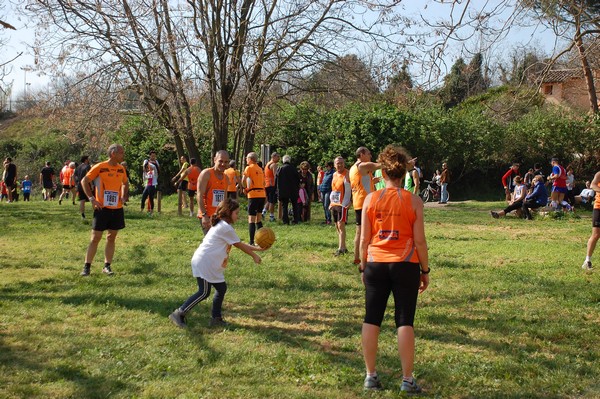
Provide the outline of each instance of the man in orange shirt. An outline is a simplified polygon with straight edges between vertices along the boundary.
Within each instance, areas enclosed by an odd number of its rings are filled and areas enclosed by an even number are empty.
[[[592,233],[588,241],[587,246],[586,258],[582,266],[584,270],[590,271],[593,269],[592,266],[591,258],[595,249],[598,239],[600,239],[600,195],[597,193],[600,193],[600,172],[597,172],[594,177],[589,187],[596,192],[595,200],[593,208]]]
[[[355,212],[356,224],[356,229],[354,241],[354,264],[360,264],[360,259],[359,252],[361,233],[361,219],[363,203],[366,196],[370,193],[375,191],[375,184],[380,180],[373,177],[373,172],[382,167],[377,163],[371,162],[372,156],[369,150],[365,147],[359,147],[356,151],[356,156],[357,160],[350,169],[349,175],[352,191],[352,201]]]
[[[125,169],[121,164],[124,159],[124,147],[118,144],[112,144],[108,149],[109,160],[94,165],[82,180],[81,184],[94,209],[91,240],[86,253],[82,276],[89,276],[91,265],[104,231],[108,229],[105,251],[105,260],[103,272],[108,275],[113,275],[111,264],[115,249],[115,242],[118,230],[125,228],[123,204],[128,198],[128,189],[129,185]],[[92,192],[91,182],[94,183],[95,193]]]
[[[198,217],[201,221],[202,229],[205,235],[211,227],[211,217],[215,214],[218,204],[226,198],[227,194],[227,188],[229,181],[224,172],[227,168],[229,164],[229,156],[228,152],[224,150],[220,150],[215,154],[213,167],[204,169],[199,175],[197,191]]]
[[[345,226],[347,221],[347,214],[351,201],[351,186],[349,177],[349,173],[345,166],[345,159],[340,156],[334,159],[334,166],[336,171],[333,175],[332,186],[332,190],[330,194],[330,207],[333,219],[338,235],[338,248],[335,253],[335,257],[341,255],[348,253],[346,246],[346,230]]]
[[[243,177],[246,183],[246,187],[245,192],[248,198],[248,212],[249,234],[249,244],[254,246],[254,238],[256,230],[262,228],[261,213],[265,203],[266,198],[265,183],[265,176],[262,168],[257,164],[258,160],[258,155],[254,152],[250,152],[246,157],[247,167],[245,168]]]
[[[74,172],[76,166],[74,162],[67,161],[67,164],[63,168],[60,173],[61,177],[61,183],[63,187],[61,194],[59,198],[59,205],[61,205],[63,197],[68,193],[71,192],[73,205],[75,205],[75,193]]]
[[[195,158],[190,158],[190,167],[183,171],[175,184],[177,187],[186,177],[188,181],[187,190],[190,206],[190,217],[194,217],[194,205],[197,188],[198,180],[201,170],[196,164],[197,162]]]
[[[262,212],[262,216],[265,217],[268,210],[270,217],[270,222],[274,222],[276,220],[274,214],[274,207],[277,200],[277,189],[275,183],[275,176],[277,175],[278,165],[280,159],[280,155],[275,151],[271,156],[271,160],[267,164],[264,169],[265,179],[266,201],[265,207]]]
[[[240,178],[239,177],[239,173],[236,169],[236,161],[232,159],[229,163],[229,168],[225,170],[225,174],[227,175],[229,182],[227,189],[227,198],[237,199],[237,190],[239,183]]]

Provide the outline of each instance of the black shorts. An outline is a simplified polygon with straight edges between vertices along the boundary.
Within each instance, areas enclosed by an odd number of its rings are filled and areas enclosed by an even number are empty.
[[[95,210],[92,223],[92,230],[96,231],[115,230],[119,230],[125,228],[124,212],[122,208],[116,209],[112,209],[104,208],[100,210]]]
[[[237,199],[238,195],[237,191],[227,191],[227,198],[233,199]]]
[[[264,197],[262,198],[252,198],[248,199],[248,215],[251,216],[256,216],[256,215],[261,213],[264,207],[265,202],[265,198]]]
[[[188,190],[188,196],[191,198],[195,197],[196,193],[196,190]]]
[[[360,210],[355,210],[355,212],[356,222],[355,222],[357,226],[360,226],[361,224],[362,213],[362,209],[358,209]]]
[[[82,189],[78,189],[78,197],[79,201],[82,201],[89,202],[89,199],[85,193]]]
[[[187,180],[183,180],[179,183],[178,188],[178,190],[181,190],[186,191],[188,186],[188,182]]]
[[[265,190],[266,190],[267,202],[274,204],[277,202],[277,190],[275,186],[269,186],[271,187],[266,187]]]
[[[364,270],[365,294],[365,314],[364,323],[380,326],[383,320],[390,292],[394,294],[395,312],[395,322],[396,328],[403,326],[413,326],[420,283],[420,267],[418,263],[402,262],[385,263],[381,262],[367,262]]]
[[[45,181],[43,183],[43,188],[46,189],[53,189],[54,186],[52,181],[49,182]]]
[[[69,189],[73,188],[73,186],[67,185],[63,185],[63,189],[66,190],[71,190]]]
[[[600,209],[596,209],[596,207],[593,211],[592,226],[596,228],[600,228]]]
[[[341,206],[334,206],[330,208],[334,223],[341,222],[347,223],[347,216],[348,208],[345,208]]]

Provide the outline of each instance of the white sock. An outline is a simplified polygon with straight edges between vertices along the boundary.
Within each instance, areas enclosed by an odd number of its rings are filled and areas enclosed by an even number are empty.
[[[403,377],[403,381],[405,381],[411,384],[414,382],[414,378],[412,376],[410,377]]]
[[[586,261],[587,262],[591,262],[591,256],[586,256],[585,262]]]
[[[372,373],[368,373],[367,371],[367,376],[370,377],[377,377],[377,373],[376,371]]]

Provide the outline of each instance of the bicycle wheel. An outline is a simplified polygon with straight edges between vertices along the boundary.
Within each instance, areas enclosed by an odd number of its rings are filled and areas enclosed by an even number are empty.
[[[427,202],[431,200],[431,194],[429,190],[428,189],[424,189],[421,194],[421,195],[423,202]]]

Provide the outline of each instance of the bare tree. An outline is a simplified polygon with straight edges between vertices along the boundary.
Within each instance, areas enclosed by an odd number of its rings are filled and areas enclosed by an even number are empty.
[[[185,88],[185,82],[181,66],[181,49],[172,27],[180,23],[180,16],[172,17],[170,5],[167,0],[132,1],[108,1],[100,2],[81,0],[30,0],[27,11],[41,20],[37,27],[39,37],[36,50],[40,55],[40,63],[46,63],[57,75],[70,68],[89,71],[75,84],[80,85],[95,85],[101,81],[110,92],[135,90],[146,107],[172,135],[178,154],[188,153],[193,157],[199,158],[198,148],[193,135],[190,106]]]
[[[229,131],[234,127],[236,151],[250,151],[254,145],[254,133],[260,121],[261,112],[273,84],[285,89],[288,78],[304,74],[324,60],[332,59],[361,47],[364,52],[379,52],[386,46],[398,45],[403,22],[396,7],[400,0],[282,0],[269,2],[252,0],[191,0],[178,4],[164,0],[114,0],[99,2],[88,0],[29,0],[29,11],[43,20],[39,27],[47,29],[38,47],[47,55],[51,54],[62,69],[69,64],[87,65],[92,74],[104,74],[112,77],[115,88],[136,88],[145,104],[173,134],[178,151],[185,145],[192,156],[196,155],[189,97],[192,92],[204,91],[209,102],[213,128],[213,152],[231,146]]]

